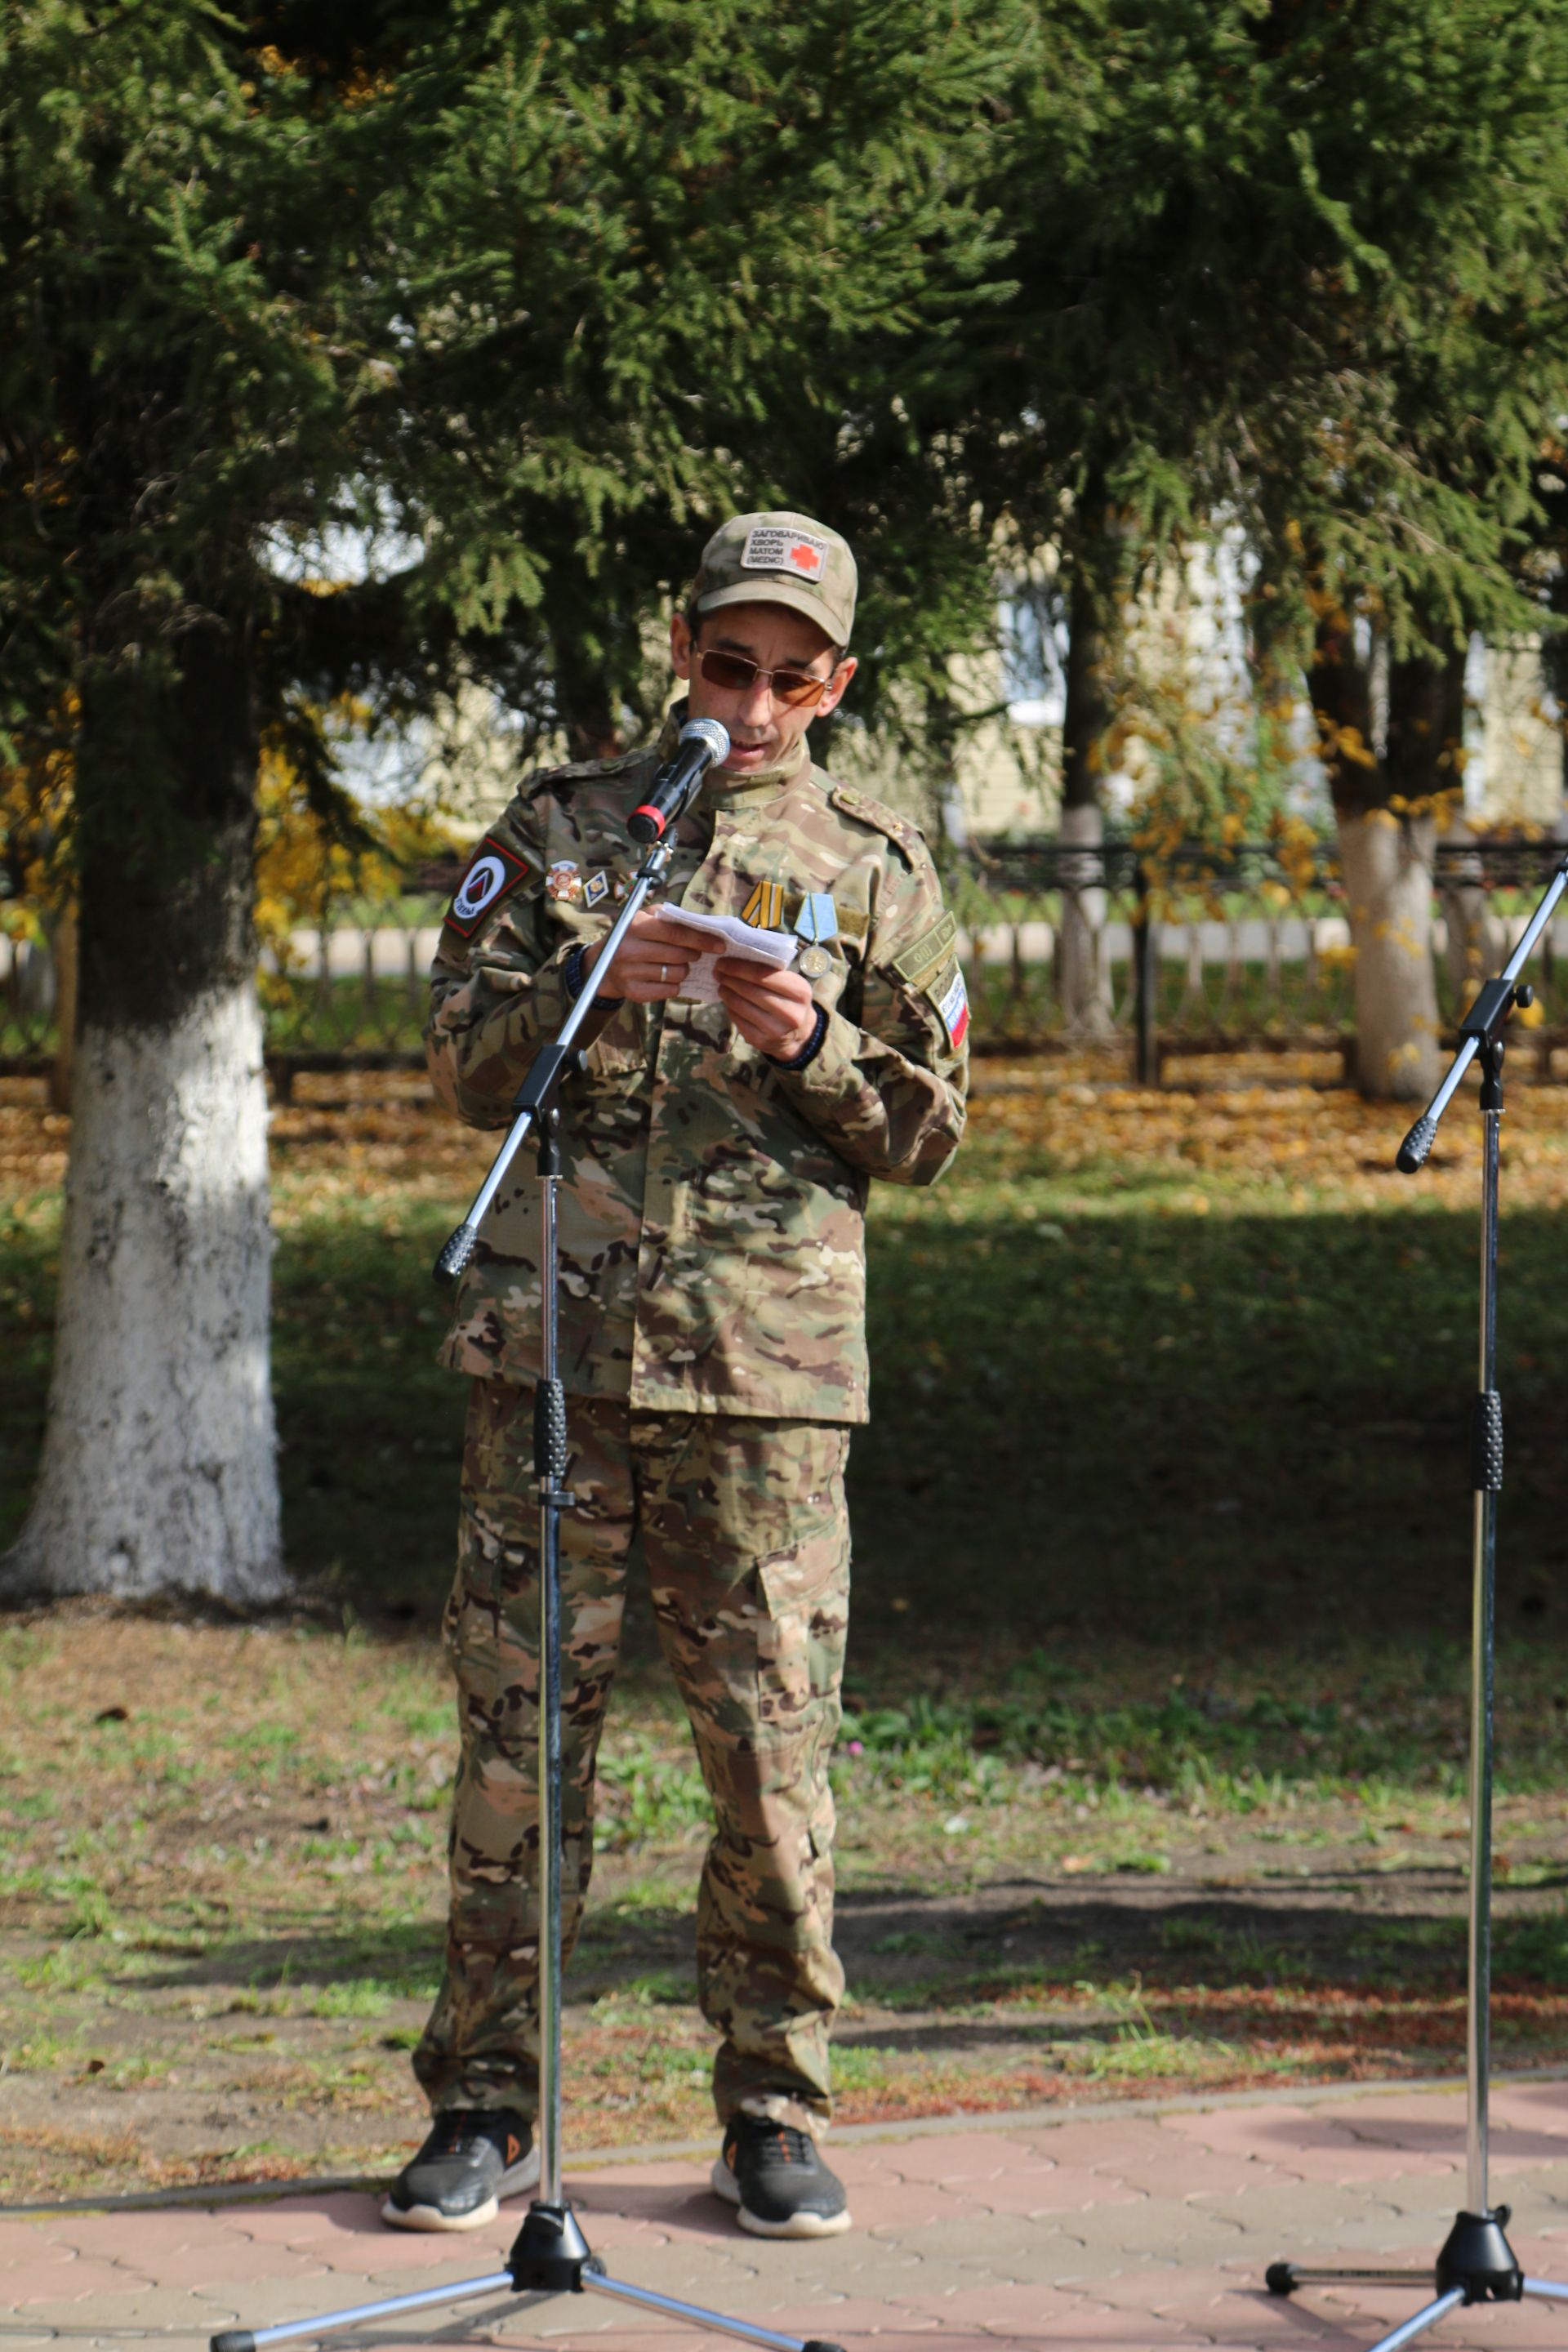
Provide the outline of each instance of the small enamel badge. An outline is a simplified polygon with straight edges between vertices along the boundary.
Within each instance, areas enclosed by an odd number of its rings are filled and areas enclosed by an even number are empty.
[[[611,879],[607,872],[602,869],[588,877],[583,891],[583,902],[586,908],[595,907],[609,896],[611,887]]]
[[[823,943],[837,936],[839,922],[831,893],[808,893],[804,896],[794,927],[797,935],[808,943]]]
[[[573,903],[580,902],[584,896],[584,878],[577,866],[570,861],[561,860],[551,863],[546,875],[546,888],[552,898]]]
[[[784,916],[784,888],[776,882],[758,881],[742,910],[741,920],[752,928],[776,930],[781,927]]]

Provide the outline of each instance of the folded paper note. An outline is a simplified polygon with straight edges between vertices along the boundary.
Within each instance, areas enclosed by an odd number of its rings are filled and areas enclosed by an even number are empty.
[[[718,916],[663,904],[657,909],[660,921],[688,928],[710,942],[689,971],[679,995],[683,1000],[700,1003],[719,1001],[720,993],[714,970],[719,955],[731,955],[773,968],[790,966],[803,942],[793,933],[762,929],[733,917]]]

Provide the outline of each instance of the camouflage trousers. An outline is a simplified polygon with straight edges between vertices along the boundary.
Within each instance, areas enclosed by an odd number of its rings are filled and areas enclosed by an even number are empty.
[[[834,1808],[826,1773],[838,1723],[848,1588],[848,1534],[843,1480],[849,1433],[840,1425],[736,1416],[633,1412],[623,1400],[568,1398],[569,1484],[578,1501],[562,1520],[562,1688],[563,1760],[563,1949],[571,1953],[592,1869],[595,1756],[618,1654],[630,1545],[639,1533],[659,1637],[689,1717],[715,1822],[698,1904],[698,1992],[702,2013],[720,2036],[712,2088],[721,2121],[743,2106],[812,2131],[825,2127],[830,2109],[828,2031],[844,1987],[832,1943]],[[443,1627],[460,1696],[461,1750],[450,1835],[450,1913],[444,1981],[413,2063],[434,2108],[508,2105],[535,2115],[539,2064],[537,1863],[538,1512],[532,1485],[531,1389],[477,1380],[469,1395],[457,1576]]]

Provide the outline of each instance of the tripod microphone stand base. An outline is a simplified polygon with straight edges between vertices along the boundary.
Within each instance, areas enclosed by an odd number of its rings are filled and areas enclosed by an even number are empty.
[[[1270,2294],[1285,2297],[1303,2286],[1319,2284],[1433,2285],[1435,2298],[1371,2347],[1371,2352],[1391,2352],[1411,2342],[1455,2309],[1487,2301],[1510,2302],[1527,2297],[1568,2302],[1568,2286],[1531,2277],[1522,2271],[1505,2234],[1511,2210],[1506,2204],[1483,2216],[1460,2211],[1437,2257],[1434,2273],[1408,2268],[1343,2267],[1321,2268],[1282,2261],[1269,2265],[1264,2281]]]
[[[820,2339],[801,2339],[610,2277],[591,2251],[570,2207],[532,2203],[501,2270],[465,2281],[270,2327],[224,2331],[210,2338],[211,2352],[266,2352],[266,2347],[442,2305],[499,2294],[595,2294],[633,2307],[778,2352],[842,2352],[842,2347]]]

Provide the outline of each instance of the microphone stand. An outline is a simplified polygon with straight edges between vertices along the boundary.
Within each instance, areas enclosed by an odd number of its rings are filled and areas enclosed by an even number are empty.
[[[595,2257],[564,2195],[562,2164],[562,1941],[563,1782],[560,1633],[560,1520],[576,1499],[564,1484],[568,1457],[566,1398],[557,1370],[558,1302],[557,1198],[561,1174],[557,1096],[562,1077],[581,1066],[574,1046],[627,928],[651,890],[662,881],[673,853],[677,823],[700,781],[697,778],[642,864],[628,898],[556,1039],[539,1047],[514,1100],[514,1119],[471,1206],[439,1254],[434,1274],[443,1286],[454,1282],[472,1255],[480,1225],[524,1139],[535,1134],[541,1187],[542,1367],[535,1397],[533,1444],[540,1518],[539,1626],[540,1674],[538,1742],[540,1979],[539,2189],[502,2267],[463,2281],[269,2327],[224,2330],[210,2338],[210,2352],[263,2352],[263,2347],[484,2296],[589,2293],[778,2352],[843,2352],[837,2345],[792,2336],[614,2278]]]
[[[1488,2185],[1491,1902],[1491,1852],[1497,1499],[1503,1479],[1502,1404],[1495,1382],[1500,1151],[1506,1025],[1514,1009],[1531,1005],[1534,991],[1519,978],[1568,885],[1567,857],[1563,858],[1500,976],[1485,983],[1459,1025],[1459,1048],[1437,1091],[1398,1150],[1396,1164],[1405,1174],[1418,1171],[1430,1153],[1439,1122],[1471,1063],[1479,1060],[1483,1139],[1478,1389],[1472,1405],[1473,1575],[1467,2064],[1467,2199],[1429,2273],[1407,2269],[1321,2268],[1280,2261],[1268,2267],[1265,2283],[1271,2293],[1286,2296],[1303,2285],[1432,2283],[1436,2297],[1379,2340],[1371,2352],[1395,2352],[1458,2307],[1489,2300],[1517,2301],[1525,2296],[1568,2303],[1568,2285],[1525,2275],[1505,2235],[1511,2210],[1489,2204]]]

